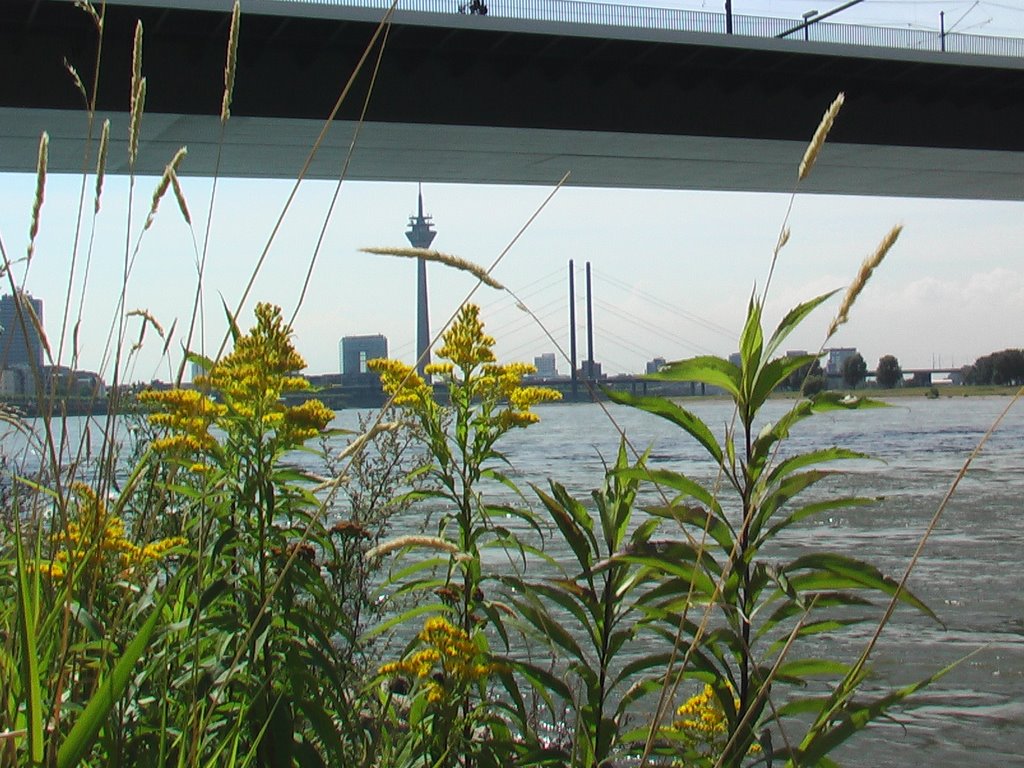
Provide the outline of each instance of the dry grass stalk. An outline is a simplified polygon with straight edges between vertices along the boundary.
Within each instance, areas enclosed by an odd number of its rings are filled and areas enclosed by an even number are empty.
[[[166,166],[160,181],[154,191],[151,204],[151,208],[147,217],[144,227],[144,231],[149,229],[153,222],[160,203],[172,181],[172,177],[176,176],[176,170],[178,166],[187,153],[187,147],[182,147],[176,153],[170,162]],[[186,221],[189,217],[186,214]]]
[[[147,325],[152,325],[160,337],[164,339],[164,332],[162,326],[148,310],[137,309],[127,312],[127,317],[137,316],[143,319],[140,329],[137,341],[131,348],[132,353],[142,348],[145,336]]]
[[[139,91],[142,79],[142,55],[143,27],[141,21],[137,21],[134,36],[132,66],[132,74],[130,96],[130,112],[134,112],[136,107],[136,101]]]
[[[780,252],[785,246],[790,238],[791,230],[787,227],[783,229],[778,242],[775,249],[776,253]]]
[[[107,158],[109,147],[110,119],[105,119],[101,131],[97,164],[94,209],[94,214],[99,212]]]
[[[22,305],[32,325],[40,340],[48,358],[52,361],[52,351],[43,326],[30,301],[23,300]]]
[[[451,555],[457,555],[460,551],[457,545],[440,537],[417,535],[409,535],[395,538],[382,543],[368,551],[365,556],[367,560],[379,558],[391,552],[408,547],[415,547],[431,549],[447,553]]]
[[[902,225],[897,225],[892,228],[873,253],[864,260],[856,278],[849,287],[844,297],[837,314],[830,326],[827,334],[830,338],[837,331],[839,327],[847,322],[850,310],[874,271],[880,264],[897,240],[902,230]]]
[[[162,352],[163,357],[167,355],[167,354],[176,329],[177,319],[175,319],[172,323],[170,330],[168,331],[166,335]]]
[[[230,105],[232,100],[236,68],[238,37],[240,21],[240,7],[239,0],[235,0],[232,13],[232,18],[228,42],[227,57],[225,69],[224,90],[221,113],[221,120],[222,124],[226,123],[230,116]]]
[[[401,426],[400,422],[376,422],[371,426],[369,430],[361,434],[351,441],[337,456],[337,460],[343,460],[357,453],[362,450],[366,443],[373,439],[379,434],[383,432],[392,432],[398,430]]]
[[[809,174],[826,139],[836,117],[845,100],[845,94],[840,92],[824,114],[806,150],[799,167],[798,180],[803,180]]]
[[[132,110],[130,115],[129,134],[129,162],[131,167],[134,167],[135,162],[138,150],[138,143],[140,132],[142,115],[146,92],[146,79],[142,78],[139,83],[138,88],[133,92],[132,105]]]
[[[133,51],[130,97],[129,150],[129,163],[133,168],[137,156],[140,127],[146,92],[146,81],[142,74],[142,51],[143,31],[142,22],[138,21],[135,28]]]
[[[88,96],[84,85],[75,67],[65,58],[64,63],[65,68],[71,76],[78,91],[79,91],[88,106]]]
[[[191,225],[192,221],[183,192],[180,185],[179,179],[176,172],[172,168],[170,175],[171,186],[178,204],[180,210],[186,222]]]
[[[147,323],[153,326],[156,331],[161,338],[165,336],[163,327],[155,317],[151,314],[149,310],[141,309],[135,309],[128,312],[126,316],[131,317],[135,316],[143,319],[143,328]]]
[[[44,199],[45,186],[48,160],[48,133],[44,131],[41,135],[38,152],[37,163],[37,182],[32,211],[29,242],[27,252],[27,260],[30,262],[34,252],[35,240],[39,230],[40,214]]]
[[[89,14],[98,30],[102,30],[102,18],[97,11],[91,0],[75,0],[75,6]]]
[[[361,249],[364,253],[395,256],[407,258],[421,258],[428,261],[442,264],[471,274],[483,283],[498,290],[505,290],[504,286],[493,278],[482,266],[456,256],[432,250],[403,247],[365,248]]]

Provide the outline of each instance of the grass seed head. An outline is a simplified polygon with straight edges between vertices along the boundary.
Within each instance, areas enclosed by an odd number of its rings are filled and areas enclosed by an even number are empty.
[[[432,250],[406,247],[373,247],[360,249],[366,253],[394,256],[408,258],[421,258],[427,261],[438,263],[469,273],[488,286],[500,290],[505,290],[504,286],[493,278],[483,267],[460,257]]]
[[[834,122],[845,100],[845,94],[840,92],[824,114],[806,150],[799,167],[798,180],[803,180],[810,172]]]
[[[828,332],[828,337],[832,337],[839,327],[847,322],[849,314],[858,296],[862,292],[873,272],[881,263],[898,238],[902,230],[902,225],[896,225],[886,235],[873,253],[866,258],[862,264],[857,276],[848,288],[835,318],[830,325]]]

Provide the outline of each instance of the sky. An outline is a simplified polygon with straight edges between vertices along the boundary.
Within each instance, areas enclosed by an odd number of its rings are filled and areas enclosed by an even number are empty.
[[[568,261],[576,263],[578,359],[586,359],[584,263],[591,262],[595,325],[594,356],[607,373],[642,372],[647,361],[734,352],[751,290],[763,287],[789,195],[562,188],[543,206],[552,189],[542,188],[428,184],[423,187],[424,204],[438,231],[433,247],[488,267],[513,243],[492,274],[516,295],[481,287],[473,294],[502,361],[524,360],[555,351],[561,374],[570,370],[559,349],[568,350]],[[905,369],[965,365],[994,350],[1024,346],[1024,203],[797,195],[789,223],[793,236],[780,255],[766,305],[766,323],[773,326],[790,307],[815,295],[848,285],[862,261],[894,225],[903,225],[903,233],[830,346],[857,346],[872,370],[881,355],[894,354]],[[67,363],[79,305],[83,307],[78,339],[79,367],[110,376],[109,331],[118,301],[126,253],[137,252],[128,284],[125,310],[146,310],[168,331],[175,325],[168,350],[149,326],[140,349],[129,354],[124,380],[170,379],[180,357],[193,302],[212,184],[208,178],[181,178],[194,225],[186,225],[172,197],[164,198],[151,229],[142,230],[157,178],[137,178],[130,206],[128,179],[107,177],[99,215],[93,221],[91,177],[77,254],[73,259],[81,177],[50,174],[32,263],[15,265],[15,279],[44,302],[44,326],[54,355]],[[417,184],[345,182],[329,219],[333,182],[305,182],[271,246],[238,323],[248,329],[255,300],[277,303],[290,315],[298,303],[312,261],[311,281],[294,323],[295,342],[311,373],[339,372],[339,341],[344,335],[385,334],[391,356],[414,361],[416,262],[359,252],[366,246],[404,246],[408,217],[416,211]],[[293,182],[221,179],[214,202],[204,286],[204,334],[197,334],[191,349],[215,355],[226,330],[224,303],[234,308],[280,214]],[[839,15],[848,21],[937,27],[938,10],[962,21],[960,31],[1024,35],[1024,3],[868,1]],[[11,259],[25,255],[35,184],[34,174],[0,174],[0,236]],[[476,283],[465,273],[430,264],[431,331],[438,332]],[[836,298],[812,316],[786,347],[817,350],[839,302]],[[815,6],[807,2],[734,0],[734,12],[796,17]],[[128,348],[137,340],[142,319],[130,317]],[[674,6],[718,10],[718,5],[686,2]],[[515,307],[518,299],[533,311],[539,322]],[[316,243],[326,219],[324,240],[315,259]],[[544,206],[520,238],[515,235]]]

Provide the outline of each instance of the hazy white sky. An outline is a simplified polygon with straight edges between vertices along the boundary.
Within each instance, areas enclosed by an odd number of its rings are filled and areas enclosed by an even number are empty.
[[[596,359],[611,373],[641,371],[650,358],[732,353],[753,283],[762,284],[789,198],[784,195],[561,189],[493,273],[520,296],[564,348],[568,347],[567,264],[576,260],[580,360],[586,358],[583,263],[590,260],[593,271]],[[891,225],[904,224],[904,234],[860,300],[850,321],[830,345],[859,347],[871,369],[882,354],[896,354],[905,368],[964,364],[997,349],[1021,346],[1024,323],[1024,204],[809,196],[798,196],[791,219],[792,239],[780,256],[766,315],[772,325],[792,305],[820,292],[845,286]],[[413,361],[415,326],[415,262],[358,253],[360,246],[407,244],[403,233],[416,205],[416,184],[345,183],[314,269],[310,288],[295,324],[296,342],[312,373],[338,372],[338,340],[345,335],[384,333],[393,356]],[[176,364],[190,313],[211,181],[184,177],[182,182],[193,216],[195,237],[168,196],[153,227],[143,235],[128,289],[127,309],[147,309],[168,329],[178,321],[169,353]],[[290,190],[291,182],[221,180],[216,201],[205,284],[206,352],[215,353],[225,329],[221,297],[234,307]],[[547,196],[549,189],[428,184],[423,191],[426,211],[435,217],[436,248],[490,266]],[[82,368],[101,369],[126,251],[127,179],[108,177],[95,230],[79,340]],[[61,334],[81,180],[75,176],[49,176],[40,234],[25,285],[45,303],[45,327],[55,356]],[[290,312],[296,305],[334,187],[333,183],[306,183],[271,249],[240,324],[249,327],[254,300],[273,301]],[[960,29],[996,34],[1022,34],[1024,3],[868,1],[843,14],[846,20],[937,27],[938,11],[964,19]],[[556,347],[509,296],[482,287],[475,297],[503,360],[531,360]],[[0,175],[0,234],[12,259],[24,254],[35,182],[31,175]],[[430,265],[431,327],[436,332],[475,285],[468,275]],[[133,380],[170,377],[160,340],[149,331],[127,377]],[[806,1],[734,2],[735,12],[795,16],[816,6]],[[816,349],[837,305],[835,300],[811,319],[788,347]],[[86,217],[73,279],[70,330],[82,294],[92,221]],[[156,179],[138,179],[129,248],[135,246]],[[719,11],[721,3],[675,3]],[[68,340],[61,362],[71,358]],[[14,270],[20,283],[24,264]]]

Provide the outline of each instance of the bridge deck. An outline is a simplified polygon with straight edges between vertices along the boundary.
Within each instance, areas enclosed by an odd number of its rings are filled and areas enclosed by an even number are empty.
[[[1024,200],[1024,63],[1017,58],[868,48],[823,43],[450,14],[404,12],[395,18],[348,174],[354,179],[553,184],[568,170],[574,185],[768,191],[789,191],[807,138],[836,92],[845,89],[849,102],[806,189],[812,192]],[[376,28],[380,11],[346,6],[249,0],[243,22],[233,117],[226,130],[221,174],[246,177],[295,177],[330,108]],[[113,122],[112,158],[123,158],[133,20],[142,18],[146,32],[147,111],[139,168],[157,174],[179,145],[189,145],[185,173],[211,174],[217,153],[223,60],[230,3],[210,0],[121,0],[109,6],[97,105]],[[0,80],[0,170],[31,171],[40,130],[51,132],[51,170],[80,170],[85,119],[62,62],[66,56],[87,82],[95,51],[90,22],[69,0],[5,0],[5,18],[0,26],[0,66],[19,75]],[[313,177],[335,178],[344,160],[367,89],[366,72],[351,93],[311,169]],[[108,169],[125,173],[125,163],[115,160]]]

